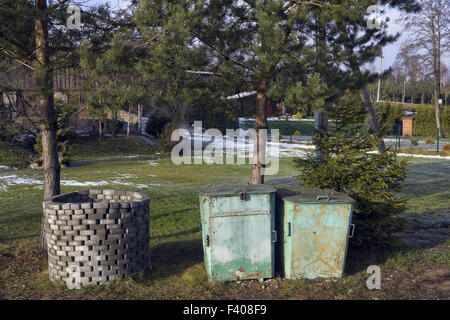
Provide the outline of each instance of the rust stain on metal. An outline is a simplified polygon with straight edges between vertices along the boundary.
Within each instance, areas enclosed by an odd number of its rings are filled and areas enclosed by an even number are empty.
[[[246,273],[245,276],[246,279],[253,279],[257,278],[257,279],[261,278],[262,272],[262,270],[252,273]]]
[[[231,276],[236,280],[245,280],[256,279],[260,279],[262,276],[263,271],[261,270],[259,270],[255,272],[245,272],[244,268],[242,266],[236,271],[238,272],[230,272]]]
[[[294,270],[300,267],[308,273],[317,274],[324,276],[329,276],[337,274],[342,268],[344,257],[342,253],[345,251],[346,243],[346,239],[342,238],[336,237],[336,233],[343,233],[338,230],[341,227],[331,226],[327,226],[326,220],[329,219],[329,206],[325,205],[320,205],[310,217],[315,223],[309,228],[305,228],[301,232],[304,236],[298,235],[298,240],[292,242],[292,254],[291,258],[292,264],[292,269]],[[350,209],[346,206],[342,207],[340,206],[333,212],[340,217],[345,217]],[[302,217],[303,213],[302,207],[298,206],[294,206],[294,221]]]

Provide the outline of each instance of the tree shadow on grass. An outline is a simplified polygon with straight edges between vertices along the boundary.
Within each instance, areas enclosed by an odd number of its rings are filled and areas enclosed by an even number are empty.
[[[196,207],[189,207],[189,208],[173,211],[166,213],[151,213],[151,220],[154,221],[162,218],[167,216],[171,216],[173,215],[186,213],[193,210],[198,210],[198,208]]]
[[[442,239],[435,239],[434,241],[426,242],[420,245],[411,245],[405,244],[390,248],[380,248],[379,250],[351,249],[348,250],[344,271],[346,275],[352,275],[362,271],[366,271],[369,266],[374,265],[382,265],[390,259],[398,257],[403,254],[406,257],[417,252],[436,247],[446,242],[446,240],[441,238]]]
[[[203,261],[202,239],[195,239],[195,240],[191,240],[168,242],[151,247],[152,271],[146,276],[152,280],[162,280],[169,277],[183,272],[192,266]]]
[[[407,219],[407,212],[402,215],[407,225],[406,229],[400,233],[400,238],[407,241],[401,246],[388,249],[384,248],[377,250],[358,250],[349,248],[346,261],[345,270],[346,274],[352,274],[366,270],[369,265],[381,265],[390,259],[402,255],[406,255],[416,252],[438,246],[446,242],[448,238],[448,226],[450,222],[449,208],[444,202],[439,209],[430,210],[438,215],[427,215],[423,212],[414,218],[418,223],[414,224],[411,219]],[[417,197],[428,196],[436,194],[445,199],[445,192],[450,188],[450,184],[446,178],[447,172],[450,173],[450,165],[446,162],[437,162],[435,163],[426,163],[412,164],[409,170],[406,187],[402,189],[401,195],[408,197],[412,196]],[[429,174],[432,169],[432,175]]]
[[[7,241],[23,240],[35,238],[39,237],[40,233],[33,233],[33,234],[17,236],[0,236],[0,241],[9,242]]]
[[[181,231],[176,233],[166,234],[154,236],[151,236],[151,240],[158,239],[162,239],[176,237],[184,235],[193,234],[197,232],[199,232],[199,227],[195,228],[194,228],[187,230]]]

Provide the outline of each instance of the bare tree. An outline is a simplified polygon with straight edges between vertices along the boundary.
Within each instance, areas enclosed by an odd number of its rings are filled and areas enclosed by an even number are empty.
[[[444,97],[444,100],[443,105],[447,106],[449,91],[450,91],[449,82],[450,75],[449,70],[446,65],[442,62],[441,63],[441,74],[442,84],[442,88],[441,90]]]
[[[396,74],[402,82],[402,100],[401,98],[402,103],[405,103],[406,90],[406,86],[408,79],[412,79],[416,70],[417,66],[414,62],[415,62],[417,58],[413,44],[407,42],[403,42],[400,47],[398,54],[396,55],[396,59],[394,63],[393,68]]]
[[[433,77],[434,99],[436,110],[436,122],[441,138],[443,135],[441,127],[439,101],[441,89],[441,60],[442,56],[449,52],[450,46],[450,0],[419,0],[422,9],[419,13],[403,16],[401,19],[405,29],[411,32],[411,39],[412,44],[420,56],[421,62],[424,67]]]

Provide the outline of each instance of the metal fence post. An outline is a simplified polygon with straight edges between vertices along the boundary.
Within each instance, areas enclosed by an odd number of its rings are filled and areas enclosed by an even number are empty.
[[[292,127],[291,129],[292,124],[291,121],[288,120],[288,129],[290,133],[290,141],[292,144],[293,140],[292,134],[293,136]]]

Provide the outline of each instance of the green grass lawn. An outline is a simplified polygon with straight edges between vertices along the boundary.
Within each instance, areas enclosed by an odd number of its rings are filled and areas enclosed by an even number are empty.
[[[93,159],[117,157],[123,156],[144,155],[149,155],[154,153],[153,148],[147,145],[137,137],[128,137],[124,136],[112,137],[104,137],[100,141],[96,136],[84,137],[79,136],[69,142],[67,154],[69,158],[74,160],[83,159]]]
[[[0,141],[0,166],[21,167],[26,167],[29,163],[31,153],[19,147],[15,146],[11,146],[4,143]]]
[[[261,284],[256,281],[244,281],[240,283],[213,283],[208,281],[204,267],[199,221],[198,188],[206,186],[245,183],[250,182],[251,166],[223,165],[174,165],[169,158],[148,160],[96,161],[62,169],[63,192],[90,188],[68,184],[102,182],[101,188],[139,190],[151,196],[150,221],[152,259],[152,271],[139,273],[124,280],[115,281],[105,286],[71,291],[60,284],[51,282],[48,278],[46,256],[38,249],[42,203],[42,185],[37,184],[4,186],[7,190],[0,189],[0,298],[9,299],[73,299],[206,299],[235,298],[253,299],[270,298],[335,299],[410,298],[419,297],[444,298],[438,290],[428,294],[421,289],[420,279],[428,281],[422,274],[426,271],[448,270],[450,266],[449,246],[450,242],[428,249],[400,251],[370,255],[363,260],[348,260],[346,268],[348,274],[342,279],[331,279],[287,281],[277,278]],[[450,161],[419,159],[412,164],[402,194],[409,198],[410,211],[419,214],[450,210],[450,194],[448,178],[450,174]],[[280,159],[280,171],[277,176],[267,178],[268,184],[301,188],[300,184],[291,185],[296,172],[291,159]],[[382,291],[369,291],[365,285],[367,276],[364,269],[371,264],[379,264],[383,273]],[[23,179],[40,180],[43,172],[29,169],[19,169],[15,171],[0,172],[0,176],[15,175]],[[99,157],[111,156],[105,148],[95,154]],[[136,154],[145,149],[137,148]],[[410,279],[419,279],[417,284]],[[396,281],[389,280],[392,275]]]

